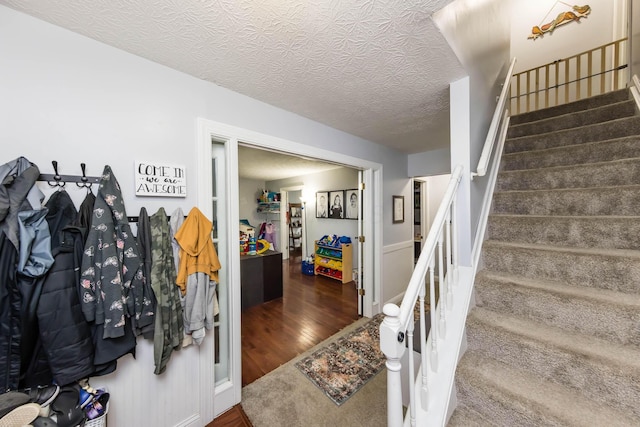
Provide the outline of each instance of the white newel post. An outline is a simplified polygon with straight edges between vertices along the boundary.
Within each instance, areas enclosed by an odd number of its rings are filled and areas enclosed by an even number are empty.
[[[403,424],[403,408],[401,382],[401,363],[400,361],[405,349],[405,342],[404,331],[402,331],[399,319],[400,309],[397,305],[390,303],[383,306],[383,312],[385,317],[380,327],[380,340],[381,350],[385,355],[387,359],[386,363],[387,373],[387,405],[388,427],[401,427]]]

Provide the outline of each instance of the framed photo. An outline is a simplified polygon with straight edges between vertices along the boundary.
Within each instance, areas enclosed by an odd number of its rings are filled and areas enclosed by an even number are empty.
[[[340,219],[344,218],[344,190],[334,191],[329,192],[329,205],[330,203],[329,212],[329,218]]]
[[[404,223],[404,196],[397,196],[393,196],[393,223]]]
[[[359,211],[358,206],[358,189],[352,189],[350,190],[345,190],[345,219],[358,219],[359,215],[358,216]]]
[[[316,218],[328,218],[329,196],[328,192],[316,192]]]

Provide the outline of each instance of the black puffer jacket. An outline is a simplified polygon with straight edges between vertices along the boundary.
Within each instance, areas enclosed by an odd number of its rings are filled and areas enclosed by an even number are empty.
[[[17,389],[20,375],[20,339],[21,335],[20,322],[21,297],[16,278],[16,268],[18,253],[16,249],[4,232],[0,229],[0,394],[12,389]]]
[[[80,266],[86,230],[70,224],[77,221],[77,213],[73,202],[66,191],[60,191],[53,194],[46,204],[48,212],[46,217],[51,237],[51,244],[54,263],[45,276],[37,281],[38,297],[37,304],[33,309],[33,316],[37,318],[37,332],[38,341],[30,358],[28,366],[23,366],[23,376],[20,387],[34,387],[40,385],[49,384],[53,381],[62,386],[89,376],[94,372],[93,362],[94,352],[90,327],[84,318],[79,300],[79,288]]]
[[[37,309],[42,347],[46,355],[53,378],[57,384],[62,386],[90,376],[94,373],[94,351],[90,327],[83,315],[80,304],[78,286],[80,275],[80,266],[84,244],[83,230],[77,227],[68,226],[61,233],[60,247],[53,249],[55,262],[45,279]]]

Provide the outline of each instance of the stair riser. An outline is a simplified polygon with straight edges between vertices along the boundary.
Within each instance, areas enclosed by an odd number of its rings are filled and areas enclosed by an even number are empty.
[[[516,115],[511,117],[511,124],[515,125],[542,120],[552,117],[585,110],[623,101],[630,99],[629,89],[622,89],[615,91],[609,92],[605,94],[553,107]]]
[[[483,249],[483,261],[486,269],[504,273],[519,275],[526,278],[557,281],[564,282],[570,285],[606,289],[633,294],[640,294],[640,262],[637,257],[602,254],[598,255],[573,252],[565,252],[537,249],[533,248],[507,247],[492,243],[486,242]]]
[[[510,126],[507,136],[509,138],[514,138],[552,132],[560,130],[580,127],[597,123],[601,123],[619,118],[632,116],[635,112],[635,105],[634,101],[624,101],[626,102],[603,106],[595,109],[573,113],[561,116],[524,124]]]
[[[635,159],[573,166],[503,172],[499,174],[496,185],[496,191],[552,189],[569,188],[586,188],[640,184],[640,158]]]
[[[521,317],[567,330],[567,331],[590,335],[621,344],[636,346],[640,352],[640,311],[633,307],[610,303],[604,300],[598,300],[576,297],[561,293],[555,293],[540,289],[523,286],[482,277],[476,281],[475,288],[480,301],[478,305],[497,312]]]
[[[513,171],[518,170],[580,165],[640,157],[640,138],[635,136],[630,137],[573,145],[546,150],[514,153],[502,156],[501,171]]]
[[[608,215],[631,216],[637,215],[640,204],[640,189],[636,187],[627,187],[623,188],[597,188],[562,190],[517,191],[511,192],[498,192],[494,194],[492,212],[500,214],[535,215],[575,215],[582,216],[589,215],[593,216]]]
[[[505,154],[524,151],[539,150],[565,146],[625,137],[640,134],[640,116],[620,119],[598,124],[586,126],[580,128],[558,131],[553,133],[530,136],[511,139],[506,140],[504,150]]]
[[[522,401],[512,394],[470,377],[459,371],[456,377],[456,389],[459,400],[464,402],[466,406],[479,413],[485,418],[492,420],[494,426],[554,426],[563,427],[567,424],[562,420],[554,419],[549,416],[547,412],[529,405],[524,406]]]
[[[490,215],[488,222],[488,235],[491,240],[519,243],[546,244],[586,248],[621,249],[640,249],[640,222],[639,217],[563,217],[545,216],[541,217],[533,216],[502,216]]]
[[[563,385],[593,400],[632,414],[636,417],[640,416],[640,408],[637,404],[640,398],[640,390],[637,385],[640,381],[640,373],[628,368],[610,364],[603,360],[599,360],[560,348],[541,341],[533,340],[504,330],[470,322],[467,328],[469,350],[493,358],[514,368],[521,369],[535,375],[541,379]]]

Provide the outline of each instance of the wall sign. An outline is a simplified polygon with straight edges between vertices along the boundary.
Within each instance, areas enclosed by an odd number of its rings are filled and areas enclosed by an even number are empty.
[[[186,197],[186,175],[184,166],[171,165],[137,161],[135,163],[135,176],[136,196],[150,196],[173,197]]]

